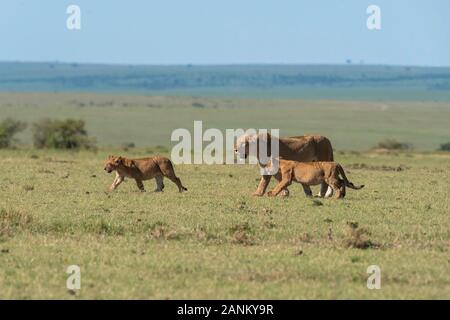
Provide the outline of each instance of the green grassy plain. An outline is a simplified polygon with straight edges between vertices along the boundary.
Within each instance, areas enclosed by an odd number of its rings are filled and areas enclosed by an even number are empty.
[[[337,152],[335,157],[346,167],[349,179],[356,183],[363,183],[367,186],[359,191],[349,190],[346,200],[322,199],[318,202],[305,198],[299,185],[291,185],[291,198],[255,198],[250,195],[257,185],[258,169],[248,165],[178,165],[175,170],[190,191],[179,195],[174,184],[167,180],[165,193],[153,193],[154,181],[146,182],[147,193],[139,193],[133,181],[126,181],[113,193],[105,192],[114,178],[103,171],[103,161],[107,154],[121,152],[116,150],[100,150],[96,152],[64,152],[21,149],[16,150],[0,150],[2,173],[0,180],[0,298],[52,299],[81,298],[166,299],[189,298],[301,299],[305,298],[358,299],[401,298],[450,298],[450,232],[449,207],[450,155],[441,153],[415,153]],[[81,266],[81,290],[73,294],[66,289],[66,267],[73,264]],[[381,268],[382,284],[381,290],[369,290],[366,286],[368,265],[377,265]],[[152,150],[132,149],[127,154],[134,157],[148,154]],[[356,222],[359,228],[353,229],[348,225]]]
[[[132,142],[142,148],[160,145],[167,147],[171,145],[170,139],[173,129],[186,128],[192,131],[194,120],[202,120],[204,128],[218,128],[222,130],[229,128],[279,128],[281,135],[320,134],[330,137],[334,147],[343,150],[368,150],[383,139],[390,138],[410,143],[418,150],[434,151],[443,143],[450,142],[450,102],[389,102],[305,100],[282,100],[228,99],[197,97],[169,97],[68,93],[62,94],[0,93],[0,118],[11,117],[32,123],[45,117],[62,119],[70,117],[85,120],[89,134],[96,138],[99,146],[118,147],[125,143]],[[26,146],[31,144],[31,128],[18,136]]]
[[[84,93],[0,93],[0,119],[9,117],[28,122],[30,127],[18,137],[20,141],[16,150],[0,150],[2,173],[0,177],[0,298],[55,299],[77,298],[160,299],[195,298],[290,299],[317,298],[343,299],[416,298],[450,298],[450,194],[450,154],[434,152],[441,143],[450,142],[450,104],[446,102],[401,102],[273,100],[112,95]],[[280,128],[282,136],[317,133],[330,137],[336,150],[335,157],[345,168],[351,181],[367,186],[359,191],[349,190],[345,200],[322,199],[315,201],[305,198],[299,185],[290,186],[291,198],[255,198],[251,195],[260,180],[256,166],[220,165],[177,165],[176,172],[190,191],[182,194],[167,180],[165,193],[153,193],[154,181],[146,182],[147,193],[139,193],[134,182],[128,180],[112,193],[105,192],[114,178],[103,171],[103,161],[109,153],[134,157],[162,153],[169,155],[171,131],[177,128],[193,129],[193,120],[203,120],[204,128]],[[45,117],[85,119],[89,135],[97,139],[99,150],[75,152],[31,149],[31,123]],[[386,137],[413,144],[415,150],[411,152],[366,151]],[[66,289],[66,268],[73,264],[81,266],[81,290],[74,293]],[[381,267],[382,287],[379,291],[366,288],[367,268],[370,264]],[[120,145],[134,141],[137,147],[125,151]]]

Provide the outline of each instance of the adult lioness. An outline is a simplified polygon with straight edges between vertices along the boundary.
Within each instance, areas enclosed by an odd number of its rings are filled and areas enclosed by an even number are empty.
[[[332,146],[330,140],[324,136],[316,135],[311,135],[275,138],[268,134],[260,134],[258,135],[244,135],[238,138],[235,147],[235,152],[242,158],[247,158],[251,149],[250,145],[255,142],[258,147],[260,141],[267,144],[267,154],[270,158],[271,152],[271,143],[272,139],[277,139],[279,144],[279,157],[283,159],[290,160],[307,162],[314,161],[334,161]],[[263,196],[271,179],[271,175],[263,175],[257,188],[253,195],[258,196]],[[322,183],[319,196],[332,196],[332,189],[328,187],[326,183]],[[288,191],[286,187],[282,194],[289,195]],[[275,174],[275,178],[279,181],[281,176]],[[259,148],[256,155],[259,156]]]
[[[312,196],[311,185],[316,185],[325,183],[332,188],[335,193],[336,198],[344,198],[346,193],[346,187],[358,190],[364,187],[364,185],[356,186],[348,180],[341,165],[335,162],[300,162],[279,159],[279,171],[281,176],[281,180],[278,184],[272,191],[268,192],[268,196],[277,196],[286,186],[290,185],[293,181],[302,184],[304,191],[307,196]]]
[[[158,156],[138,159],[130,159],[122,157],[109,156],[106,161],[104,170],[110,173],[116,170],[116,176],[110,188],[111,191],[117,188],[119,184],[123,182],[125,177],[135,179],[138,188],[143,192],[145,191],[144,186],[142,181],[155,178],[157,183],[157,189],[154,191],[163,191],[164,187],[163,178],[166,177],[172,181],[178,186],[179,192],[188,191],[182,184],[179,178],[175,174],[172,162],[167,158]]]

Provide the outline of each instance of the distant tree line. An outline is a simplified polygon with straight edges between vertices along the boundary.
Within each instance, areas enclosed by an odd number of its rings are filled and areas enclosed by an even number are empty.
[[[44,148],[63,149],[91,149],[95,147],[95,140],[89,137],[87,132],[85,129],[85,123],[83,120],[67,119],[63,120],[47,119],[40,120],[32,125],[33,139],[33,146],[40,149]],[[0,148],[13,148],[17,142],[15,135],[26,129],[27,125],[25,122],[15,120],[10,118],[7,118],[0,122]]]
[[[365,86],[369,85],[386,86],[409,86],[443,90],[450,90],[450,68],[432,68],[350,65],[352,66],[335,66],[279,65],[257,66],[248,65],[236,66],[169,66],[165,67],[157,66],[93,66],[73,64],[41,64],[30,66],[26,64],[0,64],[0,88],[6,88],[10,90],[17,88],[38,88],[49,85],[56,90],[103,90],[114,89],[128,90],[132,89],[145,90],[163,90],[172,89],[234,87],[272,87],[295,86]]]
[[[217,73],[209,73],[159,74],[148,74],[110,75],[59,76],[52,78],[34,78],[32,82],[52,83],[57,86],[74,89],[111,88],[154,90],[219,87],[272,87],[295,86],[322,86],[326,87],[335,86],[389,85],[402,85],[420,82],[429,83],[428,87],[442,90],[449,89],[447,82],[450,78],[450,74],[446,75],[424,74],[414,76],[402,75],[372,75],[364,73],[346,76],[327,74],[308,74],[298,73],[294,74],[272,73],[263,74]],[[14,82],[28,83],[30,79],[14,80]]]

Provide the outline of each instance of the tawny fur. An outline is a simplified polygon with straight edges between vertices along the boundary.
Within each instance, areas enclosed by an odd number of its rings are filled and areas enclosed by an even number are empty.
[[[279,157],[282,159],[305,162],[318,161],[334,161],[332,146],[330,140],[324,136],[316,135],[306,135],[304,136],[282,137],[278,139],[279,145]],[[240,156],[244,158],[248,157],[250,150],[250,144],[254,143],[258,144],[261,139],[263,143],[267,143],[268,156],[272,155],[270,149],[271,143],[271,139],[277,139],[269,134],[267,136],[259,134],[261,135],[244,135],[238,138],[235,147],[235,152],[240,154]],[[259,196],[263,196],[271,179],[271,175],[263,175],[256,190],[252,195]],[[331,194],[331,190],[327,192],[328,188],[326,184],[322,184],[319,195]],[[285,196],[289,194],[287,187],[282,191]],[[259,155],[259,150],[257,150],[257,155]],[[279,181],[277,176],[274,177]]]
[[[131,159],[123,157],[109,156],[105,164],[104,170],[110,173],[116,170],[116,176],[109,190],[113,191],[123,182],[125,177],[134,179],[138,187],[141,191],[145,191],[143,181],[155,178],[157,183],[157,187],[155,191],[163,191],[164,187],[163,179],[166,177],[176,184],[180,192],[187,191],[187,190],[182,184],[180,179],[175,174],[172,162],[168,158],[159,156],[135,159]]]
[[[307,196],[312,196],[311,186],[325,183],[333,189],[336,198],[344,198],[346,193],[346,187],[358,190],[364,187],[364,185],[356,186],[348,180],[344,171],[341,165],[335,162],[301,162],[284,160],[280,159],[279,162],[279,169],[280,181],[274,189],[268,193],[268,196],[276,196],[285,188],[293,182],[297,182],[302,184],[304,191]]]

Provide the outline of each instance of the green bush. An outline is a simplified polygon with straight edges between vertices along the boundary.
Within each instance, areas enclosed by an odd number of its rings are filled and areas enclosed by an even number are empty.
[[[121,144],[121,146],[122,150],[127,151],[130,149],[135,148],[135,143],[131,142],[125,142]]]
[[[377,148],[392,150],[407,150],[412,149],[412,145],[409,143],[404,142],[400,142],[394,139],[386,139],[382,141],[381,141],[378,143]]]
[[[8,148],[12,146],[15,141],[14,136],[16,134],[22,131],[26,128],[26,123],[9,118],[7,118],[0,122],[0,148]]]
[[[44,119],[33,125],[33,141],[36,148],[74,149],[84,148],[85,149],[90,149],[94,147],[94,141],[88,137],[87,131],[85,129],[85,122],[82,120],[69,119],[63,120],[58,120]]]
[[[439,151],[450,151],[450,141],[449,143],[445,143],[440,145]]]

